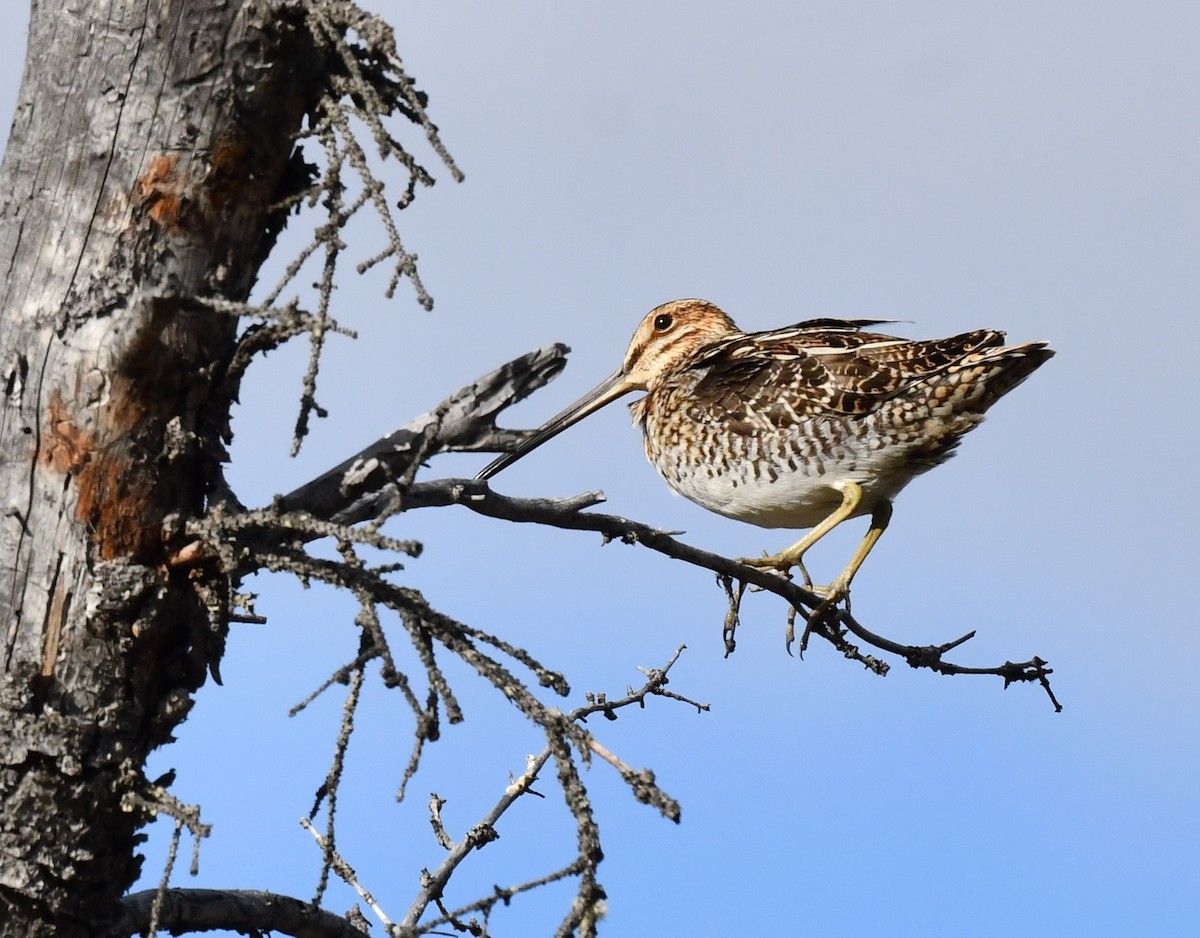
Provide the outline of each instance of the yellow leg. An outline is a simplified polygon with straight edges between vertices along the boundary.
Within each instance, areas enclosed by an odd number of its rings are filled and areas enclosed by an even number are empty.
[[[802,559],[806,551],[838,525],[854,514],[861,502],[863,492],[861,486],[856,483],[848,483],[843,491],[843,500],[840,506],[810,531],[807,535],[790,547],[773,556],[758,558],[741,558],[740,562],[759,567],[775,568],[786,573],[791,567],[799,566],[804,573],[806,582],[808,577],[802,563]],[[857,567],[852,559],[851,565],[856,571]],[[860,546],[860,553],[865,554]]]
[[[838,577],[827,586],[818,590],[826,596],[819,609],[827,608],[848,594],[851,581],[889,524],[892,513],[892,504],[885,501],[876,506],[872,514],[870,527],[847,566]]]

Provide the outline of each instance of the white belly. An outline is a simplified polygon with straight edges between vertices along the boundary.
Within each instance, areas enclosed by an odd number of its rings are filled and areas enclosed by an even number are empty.
[[[815,526],[841,505],[846,485],[854,482],[863,488],[863,498],[854,516],[870,514],[881,501],[890,501],[911,479],[945,457],[944,452],[931,462],[912,458],[913,452],[903,445],[876,446],[869,438],[831,441],[819,421],[814,421],[811,432],[799,438],[768,434],[723,439],[719,445],[702,439],[687,446],[660,447],[651,433],[645,436],[647,456],[671,488],[681,495],[715,513],[763,527],[801,529]]]
[[[813,482],[795,473],[780,476],[773,481],[765,478],[733,478],[727,475],[708,477],[706,473],[696,472],[673,479],[665,474],[664,478],[676,492],[703,507],[719,514],[763,527],[803,529],[815,526],[842,503],[842,491],[835,485]]]

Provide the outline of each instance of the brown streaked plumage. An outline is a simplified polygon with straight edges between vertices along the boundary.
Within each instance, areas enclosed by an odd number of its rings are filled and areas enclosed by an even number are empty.
[[[491,463],[477,477],[485,480],[600,407],[633,390],[647,392],[630,406],[636,424],[643,429],[647,457],[674,490],[711,511],[765,527],[812,528],[804,538],[780,554],[746,561],[783,570],[802,565],[804,552],[845,519],[870,513],[872,525],[849,564],[824,591],[828,605],[847,594],[850,582],[890,520],[892,500],[911,479],[948,459],[963,435],[980,423],[987,409],[1055,353],[1041,342],[1005,347],[1002,331],[978,330],[943,339],[918,341],[865,331],[881,321],[817,319],[770,331],[743,334],[721,309],[703,300],[683,298],[652,309],[636,330],[621,368],[514,450]]]

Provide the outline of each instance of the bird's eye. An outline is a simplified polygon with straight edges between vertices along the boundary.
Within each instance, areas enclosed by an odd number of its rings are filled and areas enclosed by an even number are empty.
[[[668,314],[660,314],[655,319],[653,324],[656,331],[660,332],[664,332],[670,329],[674,323],[673,317]]]

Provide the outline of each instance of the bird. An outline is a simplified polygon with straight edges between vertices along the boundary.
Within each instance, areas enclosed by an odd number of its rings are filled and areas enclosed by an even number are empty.
[[[653,308],[636,328],[620,369],[477,474],[484,482],[585,417],[631,391],[646,392],[630,405],[634,424],[642,429],[646,456],[672,490],[714,513],[766,528],[809,529],[805,536],[778,553],[740,561],[787,575],[796,567],[826,609],[849,595],[850,584],[891,520],[893,500],[910,481],[949,459],[965,434],[981,423],[987,410],[1055,354],[1045,341],[1005,346],[1005,332],[984,328],[941,339],[913,340],[870,331],[893,320],[819,318],[768,331],[744,333],[719,306],[701,299],[678,299]],[[810,548],[845,520],[869,514],[870,527],[841,573],[826,586],[814,586],[802,560]]]

